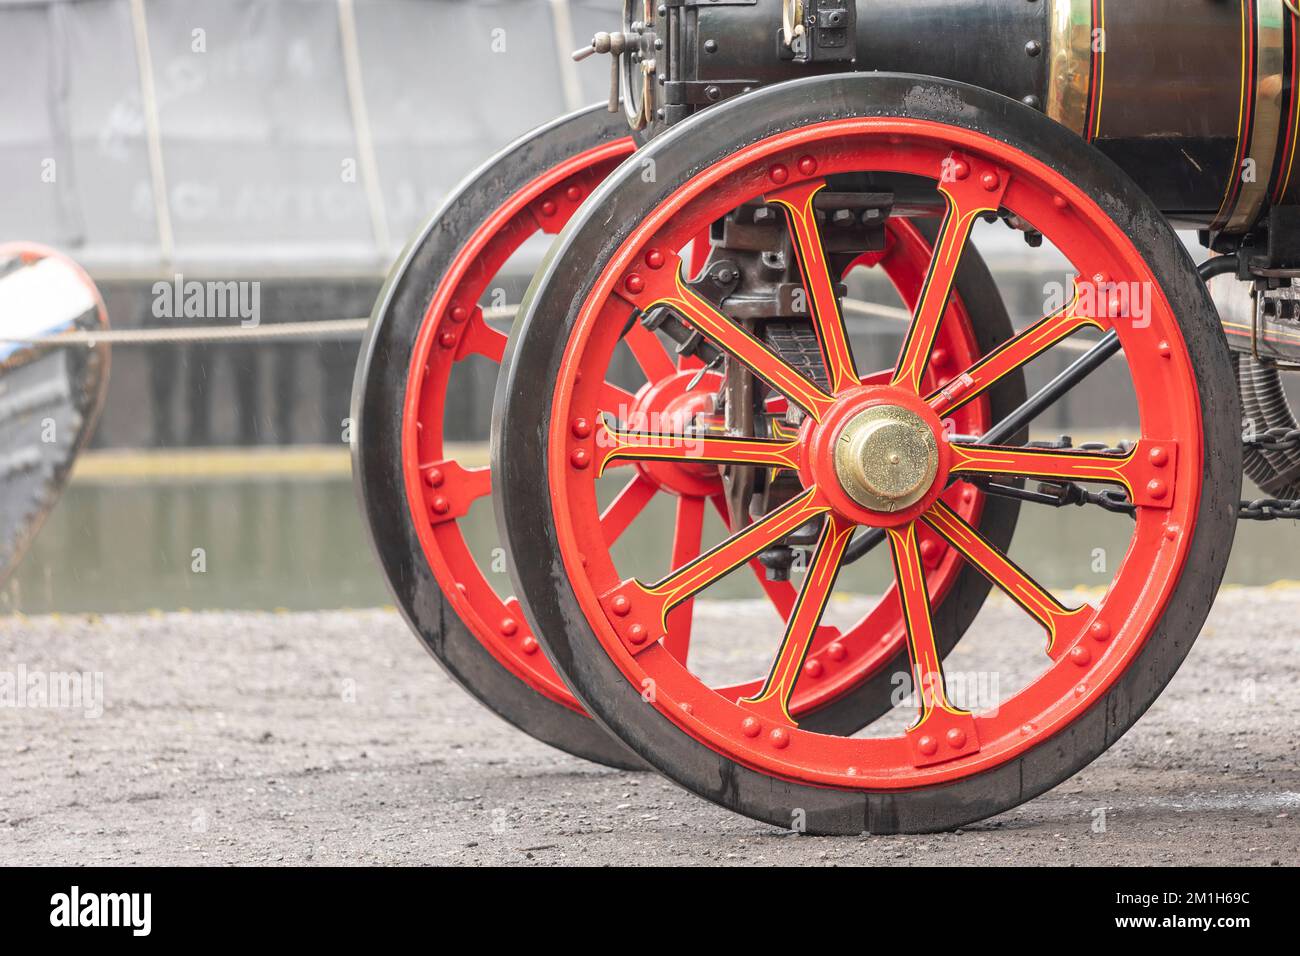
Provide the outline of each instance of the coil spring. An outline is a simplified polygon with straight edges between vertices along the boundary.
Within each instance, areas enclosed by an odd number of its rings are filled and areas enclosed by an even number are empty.
[[[1245,422],[1254,434],[1262,435],[1273,429],[1291,430],[1297,428],[1297,420],[1292,412],[1277,369],[1261,363],[1246,355],[1238,354],[1236,358],[1236,371]],[[1300,450],[1290,449],[1274,450],[1246,445],[1244,452],[1244,471],[1267,494],[1282,498],[1300,498]]]
[[[820,343],[815,331],[807,322],[785,321],[768,321],[764,329],[764,337],[768,345],[785,361],[824,391],[829,389],[829,377],[823,361]]]

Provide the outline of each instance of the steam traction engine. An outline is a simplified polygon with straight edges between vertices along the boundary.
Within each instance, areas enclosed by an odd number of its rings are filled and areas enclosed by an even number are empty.
[[[1291,280],[1300,274],[1300,25],[1290,0],[908,0],[668,0],[625,3],[622,25],[575,56],[610,56],[611,100],[529,133],[467,179],[409,247],[381,293],[354,389],[356,479],[378,551],[399,604],[430,651],[481,701],[537,738],[611,766],[653,766],[692,791],[761,820],[823,832],[904,832],[950,828],[1015,806],[1082,769],[1136,721],[1172,676],[1209,613],[1238,518],[1299,515],[1300,440],[1278,373],[1300,359],[1300,310]],[[1121,524],[1124,547],[1104,590],[1056,593],[1008,555],[1015,530],[1069,505]],[[1043,635],[1006,693],[974,706],[954,698],[943,663],[995,588]],[[711,675],[691,656],[704,631],[693,604],[724,580],[749,575],[778,618],[764,672],[742,681]],[[1068,261],[1071,280],[1062,300],[1014,322],[972,238],[1010,227],[1032,253]],[[500,364],[490,469],[457,462],[442,440],[453,372],[484,360]],[[1068,438],[1030,440],[1033,423],[1068,396],[1082,419],[1101,366],[1132,404],[1132,433],[1077,446]],[[537,232],[558,235],[509,332],[488,294],[510,255]],[[490,494],[517,597],[503,598],[473,556],[461,519]],[[898,355],[877,367],[859,358],[874,349],[845,322],[860,314],[901,314]],[[889,573],[883,598],[841,612],[831,598],[856,565],[875,560]],[[672,517],[670,553],[629,545],[628,528],[646,513]],[[893,309],[847,294],[862,274],[891,290]],[[1214,254],[1198,269],[1174,228],[1192,229]],[[1043,385],[1029,389],[1025,369],[1045,356],[1064,356]],[[913,707],[910,726],[890,726],[900,686]],[[1242,467],[1271,498],[1241,504]]]

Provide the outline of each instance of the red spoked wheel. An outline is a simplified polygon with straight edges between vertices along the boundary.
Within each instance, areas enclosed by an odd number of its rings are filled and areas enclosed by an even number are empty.
[[[460,683],[492,709],[537,738],[583,757],[618,766],[631,765],[631,754],[590,721],[542,652],[516,602],[501,587],[488,547],[472,546],[465,518],[492,490],[488,469],[463,463],[445,437],[449,419],[486,429],[488,409],[467,423],[454,395],[457,371],[476,364],[495,376],[505,343],[501,320],[491,324],[485,311],[508,259],[533,235],[558,231],[595,186],[635,145],[620,122],[594,107],[528,135],[466,181],[411,245],[381,294],[354,390],[355,475],[374,543],[396,601],[422,641]],[[888,709],[904,633],[896,600],[841,628],[822,627],[810,678],[795,707],[809,724],[842,733],[855,730]],[[613,542],[636,538],[632,523],[659,497],[673,498],[672,556],[680,564],[701,552],[706,514],[716,511],[729,521],[717,472],[667,465],[631,469],[602,515],[602,532]],[[601,405],[652,419],[681,413],[711,399],[719,378],[693,357],[676,358],[653,333],[637,325],[627,335],[635,370],[601,389]],[[952,369],[967,364],[1010,331],[996,286],[976,256],[959,275],[940,344]],[[944,601],[939,643],[946,654],[979,608],[987,584],[962,569],[958,556],[932,535],[926,545],[935,599]],[[925,230],[901,221],[890,227],[884,248],[847,264],[879,269],[909,308],[920,294],[932,248]],[[958,513],[1004,545],[1011,540],[1017,506],[965,490],[949,498]],[[950,426],[964,432],[979,431],[1024,399],[1023,380],[1013,375],[992,394],[957,411]],[[765,570],[756,559],[750,566],[780,620],[788,616],[798,594],[788,582],[765,580]],[[673,614],[674,648],[684,659],[692,628],[688,604]],[[938,386],[947,376],[938,362],[929,380]]]
[[[656,168],[698,170],[685,183],[647,183],[621,170],[584,207],[530,291],[510,368],[497,393],[496,503],[521,598],[562,674],[588,709],[649,763],[698,794],[773,824],[824,832],[905,832],[950,828],[1002,811],[1053,786],[1092,760],[1137,719],[1176,670],[1203,622],[1227,559],[1241,474],[1231,371],[1213,308],[1187,254],[1149,201],[1105,158],[1029,108],[981,90],[929,78],[859,74],[781,84],[721,106],[645,149]],[[804,410],[793,436],[640,433],[602,414],[599,385],[630,317],[667,306],[725,353],[728,376],[744,368],[755,382]],[[699,557],[678,563],[658,580],[625,574],[602,536],[595,476],[620,460],[782,470],[798,477],[799,492]],[[891,556],[917,710],[910,729],[877,737],[852,737],[811,729],[796,710],[845,553],[879,542]],[[896,190],[900,207],[938,209],[943,222],[898,362],[883,379],[861,380],[845,331],[815,197],[864,186]],[[1140,424],[1132,442],[1115,451],[1030,447],[1004,427],[953,435],[942,423],[1037,357],[1087,328],[1123,350]],[[782,209],[826,369],[824,384],[813,381],[685,278],[673,253],[691,233],[737,208]],[[951,495],[977,482],[1015,494],[1022,478],[1048,482],[1134,513],[1126,552],[1104,594],[1065,603],[953,508]],[[1068,259],[1076,273],[1074,299],[985,351],[939,387],[930,380],[948,296],[977,218],[992,214],[1034,228]],[[810,525],[818,531],[807,573],[764,680],[740,693],[710,689],[671,650],[673,613],[757,554]],[[948,695],[936,630],[937,611],[922,542],[933,534],[1011,598],[1044,632],[1033,679],[985,711],[964,711]],[[1090,290],[1141,289],[1151,298],[1139,315]],[[543,471],[518,465],[543,437]],[[555,382],[549,403],[537,400],[535,382]]]

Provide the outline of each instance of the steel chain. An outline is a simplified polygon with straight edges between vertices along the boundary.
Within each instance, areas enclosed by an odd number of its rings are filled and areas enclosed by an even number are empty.
[[[1283,428],[1271,428],[1259,434],[1255,439],[1243,440],[1243,448],[1250,450],[1256,450],[1282,452],[1300,449],[1300,428],[1287,429]]]
[[[1261,498],[1251,501],[1241,501],[1239,509],[1239,520],[1268,521],[1300,518],[1300,499]],[[1243,440],[1243,448],[1250,450],[1285,452],[1300,449],[1300,428],[1271,428],[1249,440]]]
[[[1284,499],[1264,498],[1251,501],[1242,501],[1239,510],[1238,520],[1269,521],[1284,519],[1300,519],[1300,499]]]

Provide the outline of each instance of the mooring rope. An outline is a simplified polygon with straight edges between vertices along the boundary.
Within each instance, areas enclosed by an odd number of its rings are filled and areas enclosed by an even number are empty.
[[[200,326],[184,328],[113,329],[101,331],[76,330],[47,336],[19,337],[0,336],[0,342],[46,347],[64,347],[110,345],[249,344],[281,340],[326,340],[358,338],[364,334],[370,321],[367,317],[346,319],[260,324],[256,326]],[[893,322],[911,322],[912,316],[908,309],[847,298],[841,301],[844,314],[850,317],[884,319]],[[513,320],[519,309],[516,305],[483,309],[484,319],[488,321]],[[1067,351],[1084,351],[1089,343],[1065,341],[1056,346]]]
[[[280,323],[250,327],[228,326],[212,326],[185,328],[114,329],[98,331],[79,330],[38,337],[4,337],[0,341],[46,347],[61,347],[111,345],[136,345],[202,343],[251,343],[277,340],[311,338],[323,339],[359,336],[365,331],[369,319],[344,319],[307,322]]]

